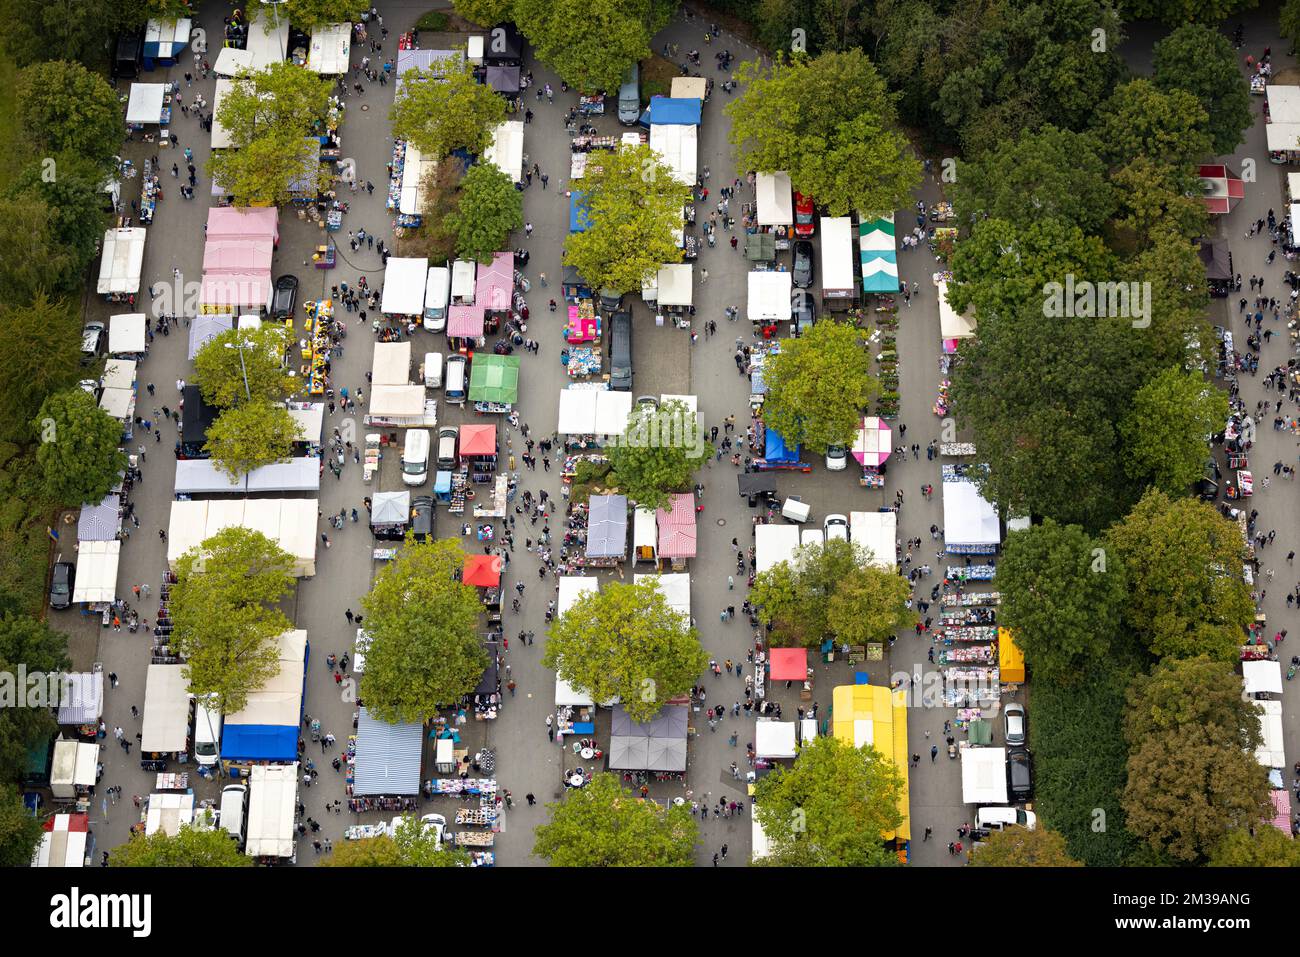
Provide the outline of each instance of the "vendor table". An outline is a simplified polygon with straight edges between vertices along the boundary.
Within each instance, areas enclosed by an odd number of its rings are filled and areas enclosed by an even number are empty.
[[[188,773],[159,773],[156,778],[155,791],[185,791],[189,790]]]

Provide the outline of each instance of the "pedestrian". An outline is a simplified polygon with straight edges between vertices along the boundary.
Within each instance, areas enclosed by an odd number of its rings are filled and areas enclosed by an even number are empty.
[[[707,283],[709,274],[707,269],[701,269],[701,283]]]
[[[938,750],[937,745],[932,745],[930,752],[932,761],[933,764],[937,758]]]
[[[345,617],[350,625],[354,622],[354,614],[350,608],[345,609]]]
[[[526,237],[531,237],[533,230],[533,224],[530,222],[526,222],[525,227],[525,231]]]
[[[950,855],[954,855],[956,846],[954,842],[949,842],[948,847],[948,852]]]

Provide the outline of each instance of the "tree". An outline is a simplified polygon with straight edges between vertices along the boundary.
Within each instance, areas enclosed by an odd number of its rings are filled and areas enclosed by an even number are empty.
[[[395,833],[342,844],[323,860],[322,865],[329,867],[460,867],[469,866],[470,858],[467,852],[440,842],[435,829],[410,816],[403,816]]]
[[[692,867],[697,827],[687,805],[672,804],[665,808],[655,802],[638,799],[622,787],[616,774],[602,773],[595,775],[586,787],[569,790],[564,800],[547,805],[551,815],[548,822],[537,827],[533,853],[555,867]]]
[[[94,397],[78,388],[50,394],[42,404],[32,426],[42,440],[36,454],[47,494],[59,503],[68,507],[88,502],[99,502],[117,482],[128,464],[126,456],[119,448],[123,434],[122,424],[99,408]]]
[[[134,834],[127,842],[112,849],[109,855],[109,865],[115,867],[232,868],[253,866],[253,859],[240,851],[236,843],[224,829],[183,824],[174,837],[160,830],[150,835]]]
[[[75,252],[61,243],[58,233],[59,215],[44,200],[28,192],[20,196],[0,199],[0,271],[0,289],[10,301],[32,299],[44,290],[57,293],[72,291],[80,280]]]
[[[514,16],[514,0],[453,0],[452,6],[457,14],[469,21],[484,27],[489,27],[512,20]]]
[[[240,207],[286,205],[295,197],[304,193],[312,195],[328,187],[330,175],[319,161],[318,147],[313,140],[296,131],[284,130],[268,130],[258,134],[257,138],[243,148],[215,151],[206,165],[209,176],[234,198],[234,204]]]
[[[1183,495],[1202,475],[1206,458],[1205,436],[1214,433],[1227,418],[1230,410],[1225,392],[1207,386],[1200,372],[1187,373],[1178,368],[1168,368],[1156,374],[1134,394],[1132,406],[1120,423],[1120,433],[1125,445],[1125,467],[1130,476],[1172,496]]]
[[[29,675],[61,673],[71,666],[67,651],[67,638],[51,629],[44,622],[25,616],[8,613],[0,620],[0,675],[10,676],[8,681],[0,681],[0,751],[0,783],[19,781],[25,773],[32,750],[46,746],[58,729],[49,706],[30,707],[25,695],[26,689],[17,685],[15,680],[21,665]]]
[[[281,670],[277,639],[293,626],[277,605],[293,588],[292,557],[261,532],[239,526],[224,529],[181,556],[176,565],[177,582],[171,588],[171,612],[174,624],[173,643],[185,659],[190,692],[196,697],[213,699],[212,711],[229,715],[243,709],[249,694],[261,688]]]
[[[26,807],[17,788],[6,782],[0,784],[0,866],[8,868],[30,867],[34,854],[42,839],[42,824]]]
[[[660,5],[644,0],[514,0],[514,15],[520,29],[535,47],[537,57],[580,93],[615,92],[632,65],[650,55],[649,40],[666,22],[666,17],[657,23],[652,15]]]
[[[32,436],[32,421],[38,414],[45,396],[75,386],[80,368],[80,329],[77,317],[66,300],[51,300],[39,293],[35,300],[28,303],[0,301],[0,327],[6,331],[0,338],[0,363],[9,373],[8,385],[0,394],[0,435],[19,442]]]
[[[1059,833],[1041,827],[1031,830],[1016,825],[993,834],[984,840],[982,846],[971,847],[968,863],[973,866],[996,867],[1079,867],[1084,866],[1069,855],[1064,839]]]
[[[423,722],[435,714],[439,707],[456,702],[475,688],[489,662],[476,633],[481,604],[474,588],[459,581],[466,557],[455,539],[433,540],[418,543],[409,537],[404,550],[376,576],[372,589],[363,599],[371,643],[366,655],[366,668],[361,681],[360,695],[372,715],[389,722]]]
[[[1094,114],[1096,138],[1102,156],[1114,166],[1123,166],[1140,156],[1156,158],[1175,166],[1187,166],[1213,152],[1213,142],[1208,131],[1209,117],[1194,94],[1176,88],[1163,91],[1150,80],[1139,78],[1119,86],[1114,93]]]
[[[461,258],[489,262],[494,254],[507,246],[509,234],[523,226],[522,194],[508,176],[492,163],[478,163],[471,167],[462,180],[457,210],[446,214],[447,225],[456,230],[456,251]]]
[[[1300,867],[1300,841],[1273,826],[1261,824],[1253,829],[1237,828],[1229,831],[1210,855],[1208,863],[1209,867],[1292,867]]]
[[[1212,140],[1211,152],[1215,154],[1231,154],[1242,141],[1244,132],[1253,122],[1248,84],[1240,72],[1235,51],[1226,36],[1203,24],[1188,23],[1179,27],[1154,45],[1154,82],[1162,91],[1183,90],[1195,96],[1208,116],[1207,130]]]
[[[730,135],[740,176],[749,171],[788,171],[796,190],[814,197],[836,217],[858,210],[865,216],[881,215],[910,204],[911,192],[920,182],[921,166],[896,128],[895,102],[872,63],[859,48],[838,53],[826,53],[813,59],[803,56],[778,59],[770,69],[757,62],[742,64],[740,70],[741,94],[724,108],[732,123]]]
[[[606,449],[615,474],[609,481],[639,505],[649,508],[664,508],[669,502],[668,493],[688,491],[693,473],[709,458],[713,448],[704,438],[696,416],[683,402],[673,400],[658,408],[638,404],[630,413],[626,432],[619,442]]]
[[[260,401],[274,402],[286,399],[296,391],[295,382],[282,361],[288,342],[288,332],[279,324],[265,324],[257,329],[233,329],[221,333],[206,343],[195,356],[195,377],[205,402],[223,409],[245,402]]]
[[[20,71],[16,80],[15,100],[19,122],[31,148],[40,156],[77,155],[104,169],[110,169],[123,141],[122,108],[117,95],[104,79],[79,64],[60,60],[35,64]]]
[[[486,85],[477,82],[467,62],[462,58],[443,61],[431,68],[409,71],[403,75],[402,88],[390,112],[394,137],[409,141],[429,159],[441,159],[457,149],[465,149],[474,154],[482,154],[490,145],[495,128],[505,119],[505,102]]]
[[[1279,14],[1279,27],[1281,36],[1290,41],[1293,50],[1300,42],[1300,0],[1285,0],[1281,7]]]
[[[288,459],[293,443],[303,438],[301,430],[285,406],[259,399],[225,410],[208,430],[205,450],[221,471],[236,479],[258,467]]]
[[[1117,214],[1113,226],[1131,233],[1137,248],[1148,247],[1157,233],[1171,233],[1190,240],[1207,232],[1208,216],[1200,195],[1201,185],[1192,168],[1173,165],[1140,154],[1112,174],[1111,181],[1118,199]]]
[[[790,447],[800,443],[816,454],[824,454],[830,445],[851,443],[861,425],[863,410],[880,386],[870,372],[870,358],[862,342],[860,333],[852,325],[822,320],[800,337],[783,343],[781,351],[769,357],[764,372],[768,387],[763,416],[766,427],[777,432]]]
[[[1111,645],[1118,638],[1126,589],[1126,571],[1118,556],[1107,556],[1097,541],[1076,525],[1061,525],[1048,518],[1042,524],[1009,534],[998,570],[1003,600],[998,621],[1012,631],[1037,681],[1058,685],[1075,684],[1111,652]]]
[[[215,119],[227,129],[235,149],[242,149],[265,137],[286,134],[300,139],[311,135],[313,128],[326,114],[332,87],[330,79],[287,62],[276,62],[262,70],[243,74],[233,80]],[[300,2],[337,3],[351,0],[300,0]]]
[[[866,552],[861,546],[846,541],[833,539],[821,544],[804,545],[796,551],[792,561],[782,562],[757,575],[749,598],[759,609],[760,620],[773,626],[772,641],[780,645],[813,647],[820,643],[830,629],[830,603],[841,583],[867,562]],[[845,604],[854,602],[858,594],[851,594],[844,599]]]
[[[1192,658],[1204,654],[1221,661],[1235,661],[1244,630],[1254,617],[1254,606],[1241,575],[1244,553],[1240,530],[1207,504],[1189,499],[1173,499],[1153,489],[1106,535],[1111,548],[1118,552],[1128,570],[1129,591],[1124,618],[1135,633],[1143,635],[1156,657]]]
[[[672,609],[655,581],[647,579],[635,584],[611,583],[601,591],[584,595],[552,624],[543,662],[573,687],[583,690],[598,702],[618,698],[633,721],[647,721],[657,715],[667,701],[687,692],[707,665],[708,657],[687,617]]]
[[[901,774],[891,761],[869,744],[856,749],[834,737],[818,737],[801,747],[792,768],[777,767],[759,781],[753,800],[753,810],[772,848],[762,863],[777,866],[820,867],[874,867],[896,865],[895,853],[884,844],[883,834],[898,829],[904,818],[898,807],[904,792]]]
[[[682,258],[672,231],[681,228],[684,207],[692,198],[688,185],[679,181],[649,145],[622,148],[601,158],[599,169],[587,171],[582,183],[589,224],[584,232],[570,234],[564,248],[564,264],[573,267],[595,288],[610,288],[619,293],[640,290],[643,280],[656,273],[662,264],[678,262]]]
[[[370,8],[370,0],[284,0],[284,8],[283,19],[302,29],[308,29],[317,26],[360,22],[363,16]]]
[[[103,172],[84,157],[65,155],[52,159],[53,166],[48,167],[43,163],[31,163],[17,177],[10,190],[10,196],[38,199],[49,209],[51,237],[67,257],[69,273],[79,279],[83,271],[96,257],[109,217],[104,211]],[[56,274],[51,274],[50,285],[61,284]]]
[[[1255,7],[1259,0],[1125,0],[1123,8],[1128,19],[1157,19],[1168,24],[1180,24],[1188,22],[1218,23],[1233,15]]]
[[[1026,224],[1044,219],[1057,219],[1077,226],[1086,234],[1096,234],[1115,208],[1115,192],[1106,178],[1106,169],[1091,136],[1049,126],[1023,134],[1018,140],[1003,142],[977,160],[960,164],[951,194],[958,220],[966,225],[987,217],[1013,223]]]
[[[110,2],[88,5],[79,0],[52,0],[39,6],[32,6],[17,0],[4,0],[0,7],[10,27],[6,29],[3,39],[5,48],[20,66],[46,60],[54,50],[61,59],[79,61],[95,66],[102,62],[106,39],[116,26],[137,25],[144,22],[144,16],[122,22],[121,11],[127,4]]]
[[[896,573],[876,566],[854,568],[839,583],[832,594],[827,609],[827,623],[838,642],[852,645],[885,641],[900,629],[915,624],[918,616],[906,606],[911,590],[908,581]]]
[[[1240,682],[1229,663],[1202,658],[1163,662],[1149,677],[1136,679],[1130,690],[1125,735],[1131,748],[1123,802],[1131,830],[1145,838],[1152,851],[1179,862],[1197,862],[1214,850],[1231,829],[1253,827],[1267,818],[1267,772],[1253,756],[1262,739],[1254,703],[1242,696]]]

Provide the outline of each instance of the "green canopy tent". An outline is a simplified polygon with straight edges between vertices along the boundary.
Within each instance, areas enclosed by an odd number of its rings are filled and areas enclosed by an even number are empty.
[[[775,236],[769,232],[754,232],[746,235],[745,242],[745,255],[747,260],[757,262],[770,262],[776,260]]]
[[[490,353],[476,353],[471,364],[469,399],[473,402],[488,402],[512,405],[517,402],[520,360],[518,356],[507,356]]]
[[[969,744],[974,745],[990,745],[992,741],[992,723],[984,718],[971,719],[969,730]]]

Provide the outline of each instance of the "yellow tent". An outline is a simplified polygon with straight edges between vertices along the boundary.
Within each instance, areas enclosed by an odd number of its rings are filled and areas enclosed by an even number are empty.
[[[998,645],[1000,680],[1006,683],[1023,683],[1026,679],[1024,654],[1014,642],[1011,630],[999,627],[998,632]]]
[[[887,758],[892,760],[900,775],[903,785],[898,807],[903,820],[897,832],[887,832],[882,836],[887,840],[910,841],[910,836],[906,691],[892,691],[884,686],[846,685],[833,688],[833,710],[832,733],[836,739],[853,747],[869,744]]]

